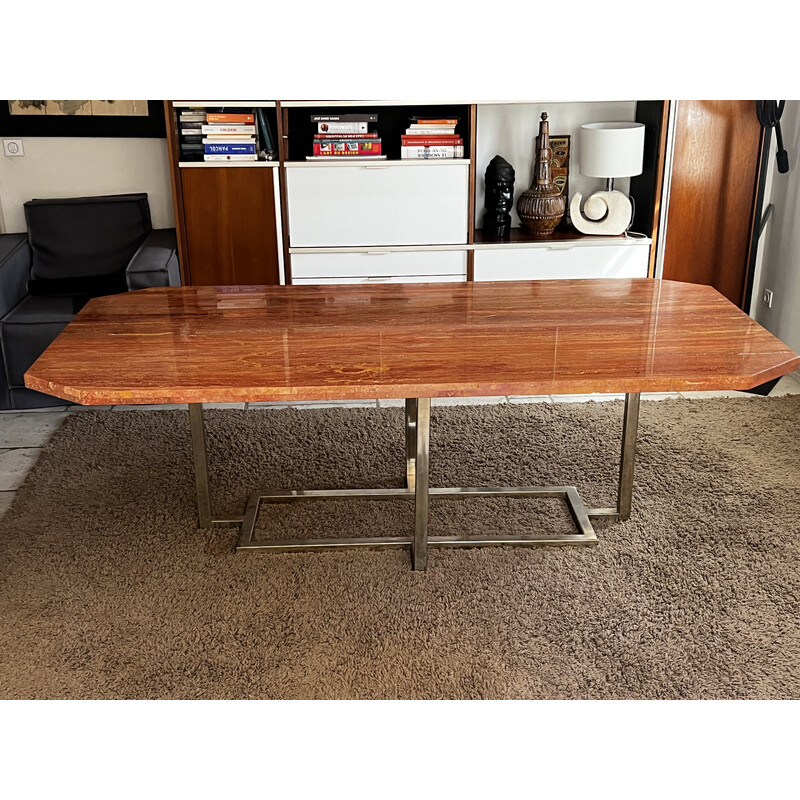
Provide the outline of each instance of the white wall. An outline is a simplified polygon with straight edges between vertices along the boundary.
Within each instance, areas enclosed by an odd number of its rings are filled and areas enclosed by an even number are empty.
[[[147,192],[154,228],[174,227],[174,220],[166,139],[75,138],[23,137],[24,157],[5,157],[0,151],[0,231],[9,233],[26,232],[23,203],[31,199],[141,192]]]
[[[763,235],[763,253],[753,312],[756,320],[795,351],[800,351],[800,101],[787,101],[781,123],[784,145],[788,152],[790,171],[784,175],[774,171],[770,193],[765,200],[765,208],[771,202],[774,206],[773,215]],[[764,288],[773,290],[773,305],[771,309],[762,305],[761,298]],[[772,160],[775,150],[773,132]]]

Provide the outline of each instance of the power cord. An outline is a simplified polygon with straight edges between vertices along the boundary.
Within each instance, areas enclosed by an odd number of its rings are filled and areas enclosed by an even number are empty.
[[[778,101],[772,100],[756,100],[756,111],[759,122],[764,128],[775,128],[776,134],[777,148],[776,159],[779,173],[787,173],[789,169],[788,153],[785,149],[783,143],[780,121],[785,105],[785,100]]]

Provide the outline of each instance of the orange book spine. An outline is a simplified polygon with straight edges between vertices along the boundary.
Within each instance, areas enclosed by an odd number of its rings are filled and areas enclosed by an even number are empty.
[[[216,113],[208,113],[206,119],[206,123],[246,123],[250,124],[254,123],[254,114],[238,114]]]

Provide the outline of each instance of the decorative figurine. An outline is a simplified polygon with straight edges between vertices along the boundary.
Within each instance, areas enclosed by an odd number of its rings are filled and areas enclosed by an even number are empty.
[[[536,155],[533,184],[518,199],[516,208],[523,228],[535,237],[545,237],[550,236],[565,214],[566,208],[566,199],[552,180],[551,153],[549,137],[549,124],[546,111],[541,116],[536,144]]]
[[[487,167],[485,174],[485,213],[483,223],[483,232],[486,237],[493,238],[504,238],[510,234],[511,226],[511,219],[510,212],[513,207],[515,172],[511,164],[500,155],[495,155]]]

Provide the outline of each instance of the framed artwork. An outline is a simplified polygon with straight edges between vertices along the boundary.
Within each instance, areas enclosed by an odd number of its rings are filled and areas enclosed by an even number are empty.
[[[550,161],[553,181],[561,191],[560,193],[568,198],[569,159],[570,145],[570,135],[563,136],[550,136],[551,157]]]
[[[568,227],[570,223],[569,214],[569,169],[570,135],[550,136],[551,158],[550,163],[553,182],[560,190],[560,194],[566,198],[567,206],[564,216],[557,227],[560,229]]]
[[[166,134],[165,117],[163,101],[154,100],[1,100],[0,105],[0,136],[55,137],[85,137],[164,138]]]

